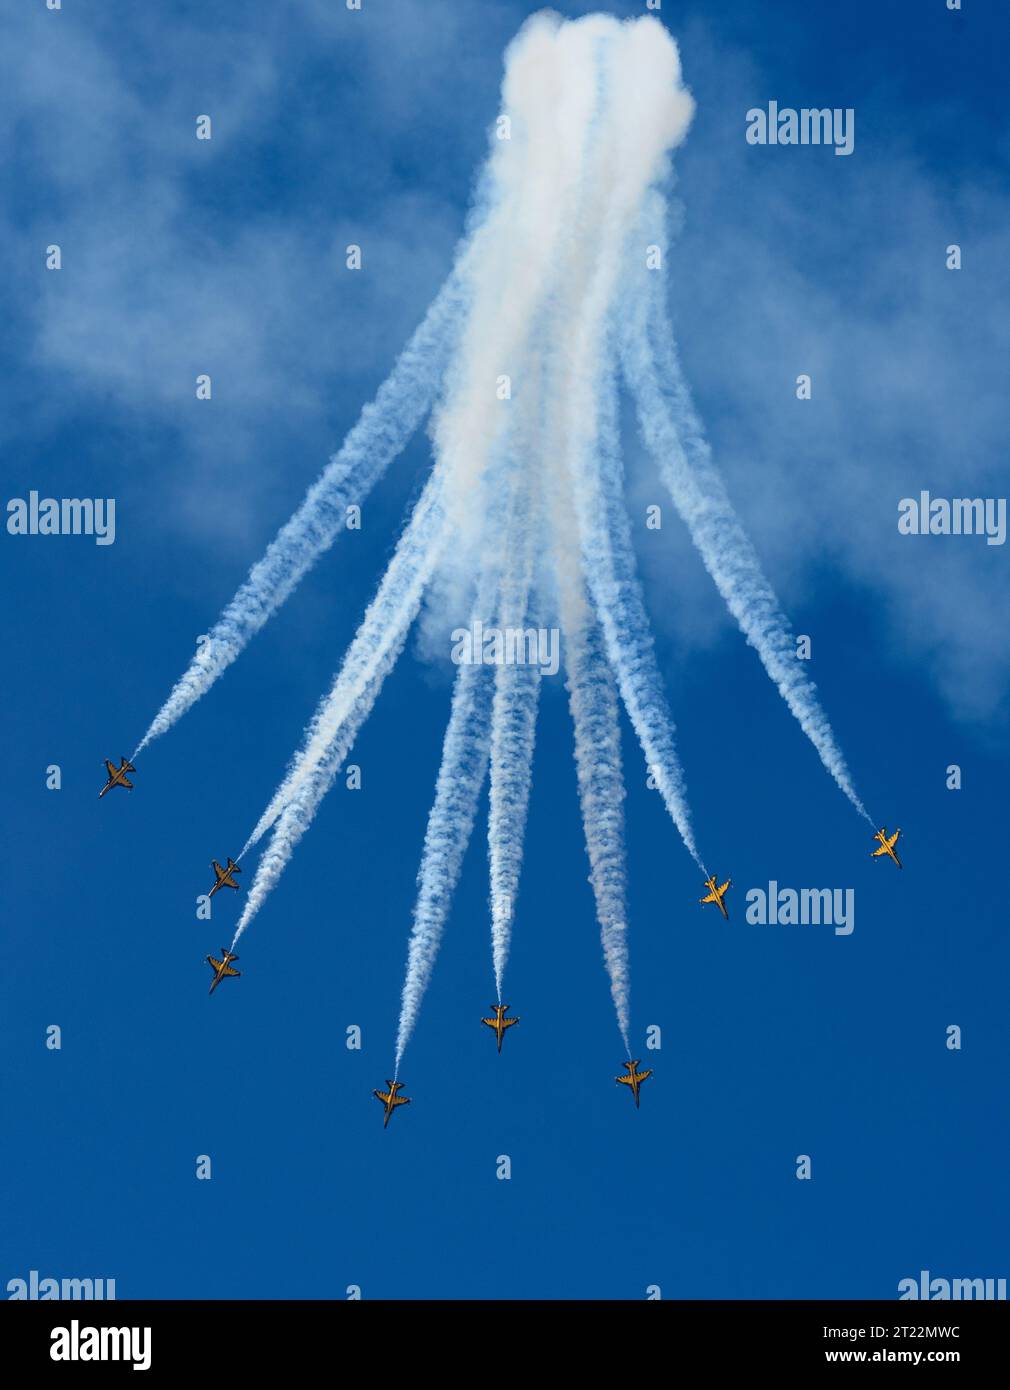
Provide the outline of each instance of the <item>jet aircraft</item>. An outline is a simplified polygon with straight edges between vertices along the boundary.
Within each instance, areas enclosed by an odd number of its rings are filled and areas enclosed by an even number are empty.
[[[215,972],[209,993],[212,994],[217,986],[224,978],[241,976],[241,972],[231,968],[230,962],[239,958],[226,949],[222,948],[223,960],[218,960],[209,954],[206,958],[207,963],[211,964]]]
[[[376,1088],[372,1094],[384,1104],[384,1128],[388,1127],[389,1121],[396,1107],[410,1103],[410,1098],[397,1096],[397,1093],[404,1085],[396,1080],[387,1080],[388,1092],[383,1092]]]
[[[242,872],[240,868],[229,855],[227,865],[224,869],[216,860],[211,860],[211,866],[217,880],[207,897],[212,897],[220,888],[227,887],[237,890],[241,887],[233,880],[233,874]]]
[[[639,1097],[641,1084],[653,1074],[651,1068],[643,1072],[638,1072],[639,1060],[635,1060],[623,1063],[629,1074],[616,1077],[615,1081],[620,1084],[625,1084],[631,1087],[635,1100],[636,1108],[639,1108]]]
[[[889,856],[899,868],[903,867],[895,851],[895,846],[901,834],[900,827],[892,835],[888,837],[886,826],[875,832],[874,838],[879,842],[879,847],[871,852],[871,857]]]
[[[715,874],[705,880],[705,885],[709,890],[708,895],[699,900],[703,904],[716,903],[724,918],[729,920],[729,915],[723,900],[725,894],[732,884],[731,880],[725,881],[721,886],[717,885]]]
[[[482,1018],[482,1023],[495,1031],[497,1038],[497,1051],[501,1054],[504,1031],[520,1021],[518,1017],[508,1018],[503,1017],[508,1010],[509,1005],[496,1004],[491,1006],[495,1014],[493,1018]]]
[[[137,771],[126,757],[121,757],[121,763],[118,768],[108,759],[104,760],[108,775],[107,783],[99,793],[99,799],[114,787],[121,786],[131,790],[134,784],[128,780],[126,773]]]

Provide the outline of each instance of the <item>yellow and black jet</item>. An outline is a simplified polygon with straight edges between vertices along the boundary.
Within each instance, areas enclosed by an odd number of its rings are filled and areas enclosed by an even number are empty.
[[[705,885],[709,890],[708,895],[699,900],[703,904],[716,903],[725,919],[729,921],[729,915],[723,899],[726,892],[732,885],[732,880],[727,880],[721,886],[716,884],[716,876],[713,875],[705,880]]]
[[[891,836],[887,835],[886,826],[875,832],[874,838],[879,842],[879,847],[871,852],[871,857],[889,856],[899,869],[903,867],[900,860],[895,852],[895,846],[902,832],[899,827]]]
[[[397,1092],[402,1088],[403,1084],[395,1080],[387,1080],[388,1092],[383,1092],[376,1088],[372,1094],[384,1104],[384,1129],[388,1126],[389,1121],[396,1107],[410,1103],[410,1098],[397,1096]]]
[[[623,1063],[629,1074],[616,1077],[615,1081],[620,1084],[625,1084],[631,1087],[637,1109],[639,1107],[640,1085],[653,1074],[651,1069],[642,1072],[638,1072],[639,1060],[635,1060]]]
[[[241,972],[231,968],[230,962],[239,959],[237,955],[233,954],[226,949],[222,948],[223,959],[219,961],[211,955],[206,956],[206,962],[212,965],[215,972],[209,993],[212,994],[218,985],[224,978],[241,976]]]
[[[125,757],[121,757],[121,763],[117,769],[109,759],[104,760],[108,775],[107,783],[99,793],[99,799],[114,787],[119,786],[132,789],[134,784],[128,780],[126,773],[136,771],[134,765]]]
[[[242,872],[240,868],[229,855],[227,865],[224,869],[216,860],[211,860],[211,866],[217,880],[207,897],[212,897],[221,887],[228,887],[239,891],[240,886],[233,880],[233,874]]]
[[[495,1031],[497,1038],[497,1048],[499,1055],[502,1050],[502,1040],[506,1029],[520,1022],[519,1017],[507,1018],[503,1017],[508,1010],[509,1005],[496,1004],[491,1006],[495,1014],[493,1018],[482,1018],[482,1023]]]

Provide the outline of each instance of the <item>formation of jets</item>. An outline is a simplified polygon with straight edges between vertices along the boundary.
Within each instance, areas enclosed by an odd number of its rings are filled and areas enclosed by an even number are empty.
[[[117,768],[110,759],[104,759],[108,780],[99,793],[99,799],[116,786],[131,790],[134,785],[126,775],[137,770],[124,755]],[[519,1017],[506,1017],[510,1006],[506,1004],[491,1005],[494,1017],[482,1017],[481,1022],[495,1033],[498,1053],[502,1052],[502,1043],[506,1030],[520,1022]],[[404,1083],[387,1079],[387,1091],[376,1089],[373,1094],[384,1106],[383,1128],[387,1127],[396,1107],[410,1103],[410,1098],[398,1095]],[[706,895],[699,900],[702,905],[715,904],[725,920],[730,920],[724,897],[733,884],[730,878],[720,884],[714,874],[705,879]],[[224,886],[238,891],[240,887],[233,876],[241,871],[239,865],[229,855],[223,868],[216,859],[210,862],[216,881],[207,896],[211,897]],[[213,993],[223,979],[242,975],[230,964],[239,957],[222,947],[222,959],[207,955],[206,960],[214,972],[209,994]],[[629,1086],[634,1097],[636,1108],[640,1106],[640,1088],[644,1081],[653,1075],[652,1070],[639,1071],[640,1060],[635,1059],[623,1063],[627,1074],[614,1078],[617,1083]],[[880,844],[871,853],[871,857],[887,856],[901,869],[902,864],[894,849],[902,832],[899,828],[889,836],[885,826],[875,832],[874,839]]]

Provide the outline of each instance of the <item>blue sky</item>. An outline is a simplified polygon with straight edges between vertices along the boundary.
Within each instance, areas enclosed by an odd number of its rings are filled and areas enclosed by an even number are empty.
[[[534,5],[298,2],[285,22],[270,4],[45,8],[41,0],[4,16],[0,237],[10,273],[4,344],[6,494],[116,497],[117,542],[2,536],[8,662],[4,949],[0,979],[6,1209],[0,1228],[0,1283],[28,1273],[114,1277],[121,1296],[400,1297],[665,1297],[892,1297],[904,1275],[1006,1276],[1006,933],[997,870],[1005,846],[1007,551],[973,538],[899,538],[896,502],[905,495],[999,495],[1004,471],[1009,128],[997,69],[1010,26],[992,7],[863,3],[812,16],[806,4],[664,4],[699,111],[675,167],[684,223],[670,270],[671,304],[687,372],[736,503],[798,630],[813,637],[812,672],[870,812],[906,830],[905,872],[869,860],[867,836],[747,649],[678,526],[640,535],[640,559],[695,813],[711,862],[740,886],[729,925],[696,907],[700,885],[627,736],[633,1035],[663,1030],[639,1113],[612,1080],[622,1060],[586,877],[567,714],[558,691],[543,702],[524,877],[506,996],[522,1018],[500,1057],[478,1021],[492,998],[482,819],[403,1075],[413,1103],[384,1133],[371,1089],[389,1075],[415,875],[449,701],[443,676],[408,656],[390,679],[356,749],[363,790],[335,786],[279,888],[242,942],[243,978],[208,998],[204,955],[231,937],[237,905],[216,897],[211,925],[194,918],[210,857],[234,853],[274,786],[368,599],[429,459],[422,433],[373,495],[363,532],[344,537],[217,687],[139,763],[136,791],[96,800],[103,757],[129,753],[208,626],[371,395],[448,269],[497,104],[502,48]],[[768,102],[856,108],[856,153],[747,147],[744,112]],[[855,932],[746,924],[742,892],[769,883],[855,889]],[[628,431],[633,506],[662,498]],[[192,398],[199,371],[214,375],[213,404]],[[800,407],[791,383],[811,371],[815,399]],[[364,246],[364,272],[344,271],[347,242]],[[59,276],[41,269],[49,242],[65,252]],[[948,243],[964,244],[965,270],[943,268]],[[192,135],[201,112],[214,117],[213,142]],[[813,1181],[795,1180],[796,1155],[812,1156]],[[945,789],[948,764],[963,767],[963,790]],[[360,1053],[343,1045],[350,1024],[364,1031]],[[949,1024],[964,1030],[960,1053],[945,1048]],[[211,1155],[213,1179],[196,1181],[199,1154]],[[62,767],[62,791],[44,788],[51,763]]]

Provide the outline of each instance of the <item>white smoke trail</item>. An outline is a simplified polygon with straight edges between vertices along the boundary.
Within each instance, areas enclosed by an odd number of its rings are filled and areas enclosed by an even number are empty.
[[[503,978],[509,952],[522,863],[531,781],[541,675],[537,652],[531,652],[517,638],[530,625],[533,529],[528,515],[533,500],[527,487],[518,489],[506,541],[507,564],[497,611],[499,626],[506,641],[524,649],[504,652],[495,672],[495,689],[491,718],[490,779],[488,834],[492,955],[498,999],[501,1003]],[[510,654],[519,658],[510,663]]]
[[[659,299],[647,310],[650,286],[639,277],[618,309],[623,259],[670,149],[685,133],[694,105],[681,84],[678,51],[660,24],[648,19],[623,26],[601,16],[571,24],[539,15],[527,24],[508,52],[502,104],[513,127],[489,158],[486,198],[456,273],[459,303],[445,330],[455,344],[444,368],[434,348],[428,363],[442,385],[429,427],[437,463],[328,695],[320,704],[297,755],[245,847],[273,829],[236,932],[236,942],[273,888],[334,779],[403,646],[426,591],[437,577],[454,603],[461,601],[460,570],[477,564],[481,578],[474,614],[520,630],[544,611],[546,579],[532,570],[545,496],[552,515],[549,569],[561,617],[581,808],[603,949],[619,1028],[629,1046],[629,978],[618,691],[672,819],[699,867],[680,763],[636,569],[619,450],[617,382],[610,350],[620,336],[625,374],[638,400],[643,432],[721,592],[829,767],[835,743],[802,672],[797,675],[783,618],[724,495],[684,385]],[[500,1000],[520,875],[540,684],[538,665],[498,665],[494,680],[483,665],[460,665],[421,862],[396,1045],[397,1073],[433,969],[490,762],[489,850],[494,970]],[[560,510],[575,512],[575,534],[565,536]],[[862,811],[840,760],[835,775]]]
[[[618,696],[599,626],[592,613],[585,590],[578,536],[569,523],[574,508],[570,479],[563,474],[555,478],[549,493],[552,576],[564,641],[566,685],[573,725],[577,776],[584,833],[604,957],[619,1028],[630,1058],[630,969],[628,956],[623,802],[625,795],[622,767]]]
[[[302,747],[242,849],[242,856],[262,838],[288,804],[296,800],[303,784],[312,779],[321,763],[330,757],[330,746],[339,738],[344,722],[356,716],[363,699],[367,699],[366,715],[403,646],[406,635],[416,615],[427,582],[439,558],[446,539],[446,519],[440,500],[441,474],[437,471],[431,475],[399,542],[378,589],[351,644],[329,694],[321,702],[305,733]]]
[[[666,807],[692,857],[703,868],[691,825],[683,778],[635,568],[629,527],[624,507],[616,421],[616,392],[608,359],[607,323],[618,286],[618,270],[630,232],[639,221],[644,193],[664,169],[668,149],[685,135],[694,105],[681,84],[677,47],[656,22],[644,20],[625,27],[612,49],[605,81],[609,117],[600,136],[603,151],[596,179],[595,203],[582,215],[600,225],[590,261],[568,287],[574,309],[564,327],[562,400],[565,404],[566,451],[573,480],[586,577],[621,694]]]
[[[629,524],[623,501],[623,472],[618,451],[615,391],[612,380],[600,380],[598,387],[597,439],[589,452],[583,454],[576,492],[586,577],[624,704],[643,750],[651,776],[684,843],[700,868],[705,869],[692,830],[684,776],[676,748],[675,733],[655,657],[654,644],[636,570]]]
[[[448,459],[447,504],[454,526],[466,532],[474,485],[508,415],[511,393],[498,398],[521,364],[537,317],[556,277],[559,250],[582,179],[589,116],[596,98],[594,36],[601,26],[593,20],[568,25],[549,12],[532,16],[508,49],[502,91],[503,117],[510,122],[508,138],[498,140],[489,165],[498,197],[475,241],[470,261],[470,303],[453,363],[445,403],[433,413],[430,429],[436,455]]]
[[[615,286],[614,272],[627,232],[636,220],[643,191],[661,168],[664,151],[684,133],[692,110],[691,99],[679,84],[679,56],[663,28],[648,19],[626,27],[604,19],[595,33],[598,101],[576,214],[569,220],[569,236],[542,333],[549,362],[544,486],[551,520],[553,583],[566,644],[566,668],[575,735],[581,806],[605,959],[620,1030],[628,1048],[629,997],[620,740],[616,694],[599,631],[587,605],[578,538],[569,536],[572,511],[576,511],[590,560],[595,559],[594,602],[609,615],[609,657],[624,679],[623,694],[650,761],[656,766],[667,803],[695,857],[672,736],[634,574],[626,524],[623,549],[615,555],[623,498],[604,497],[598,453],[597,375],[604,360],[603,330]],[[621,482],[615,443],[608,439],[609,480]],[[618,582],[619,560],[627,571],[623,588]]]
[[[348,505],[362,503],[391,462],[404,448],[432,404],[449,355],[449,344],[461,316],[463,299],[461,272],[457,270],[442,288],[373,401],[366,406],[341,447],[229,603],[155,717],[131,759],[171,727],[208,690],[283,603],[319,557],[331,546],[346,524]]]
[[[470,838],[489,761],[491,711],[496,687],[489,668],[482,663],[483,649],[474,648],[458,668],[433,804],[430,811],[418,875],[418,893],[414,909],[397,1036],[394,1078],[414,1029],[435,962]],[[522,489],[514,432],[494,459],[481,484],[486,506],[480,541],[480,567],[476,594],[471,601],[469,633],[473,634],[475,622],[500,609],[500,590],[514,580],[514,561],[509,561],[509,541],[515,531]]]
[[[508,49],[502,101],[512,125],[509,139],[495,139],[454,271],[387,379],[336,455],[229,604],[151,724],[132,757],[168,730],[212,685],[283,602],[345,524],[347,505],[361,502],[417,428],[445,378],[449,341],[456,340],[447,402],[433,416],[430,427],[437,455],[448,459],[453,480],[453,517],[458,526],[465,517],[469,494],[500,427],[501,403],[495,399],[495,382],[520,352],[553,262],[555,246],[581,162],[587,108],[593,100],[592,65],[584,61],[566,66],[566,55],[588,48],[593,25],[562,26],[558,16],[547,14],[531,18]]]
[[[614,316],[620,327],[624,377],[636,400],[642,437],[706,567],[736,621],[834,780],[860,814],[873,823],[854,787],[849,770],[812,682],[797,657],[795,641],[775,595],[762,571],[760,561],[735,512],[713,458],[681,370],[673,333],[665,311],[661,277],[642,270],[620,316]],[[650,227],[653,235],[659,231],[658,198],[651,205]]]
[[[331,692],[321,703],[306,732],[303,747],[242,850],[240,858],[274,825],[270,843],[259,864],[235,934],[237,941],[273,889],[339,771],[386,678],[396,664],[423,596],[424,586],[444,542],[446,522],[438,497],[440,477],[437,473],[430,478],[372,602],[347,653]]]
[[[617,694],[597,629],[566,631],[566,672],[575,743],[575,755],[583,826],[605,962],[620,1032],[630,1058],[630,975],[627,940],[626,885],[623,803],[624,796]]]
[[[395,1075],[416,1022],[422,1000],[429,982],[471,834],[490,755],[494,722],[492,707],[498,698],[497,681],[483,662],[483,648],[472,647],[471,662],[459,665],[437,784],[424,842],[398,1029]],[[521,417],[482,483],[488,501],[480,539],[480,581],[470,614],[470,634],[476,621],[525,607],[531,562],[530,489],[520,463],[526,441]]]
[[[400,1063],[418,1017],[422,999],[429,981],[472,830],[488,760],[488,727],[493,685],[488,667],[464,663],[458,669],[434,800],[428,822],[418,880],[419,887],[408,951],[408,957],[397,1037],[394,1076],[398,1075]]]
[[[371,709],[383,681],[397,660],[406,637],[405,629],[398,645],[390,651],[385,663],[342,725],[338,734],[314,770],[313,775],[302,783],[296,798],[288,803],[279,815],[270,840],[261,858],[233,938],[232,950],[279,880],[297,845],[311,824],[319,805],[333,783]]]
[[[541,673],[538,665],[522,664],[497,666],[491,728],[491,768],[488,836],[492,925],[492,955],[498,999],[501,1003],[503,979],[509,953],[522,861],[531,782]]]
[[[490,164],[490,185],[496,193],[486,217],[474,234],[461,278],[469,298],[442,405],[431,421],[437,473],[452,493],[454,516],[465,522],[467,505],[510,418],[494,392],[495,368],[523,348],[549,266],[559,209],[545,197],[545,189],[558,175],[558,140],[542,142],[536,137],[549,122],[550,106],[544,99],[557,75],[552,25],[533,24],[506,75],[505,94],[515,107],[518,129],[505,154],[496,149]],[[308,728],[303,748],[248,839],[246,851],[263,836],[306,779],[311,779],[340,728],[405,625],[412,621],[424,588],[437,564],[447,533],[442,504],[445,490],[440,482],[437,497],[432,484],[427,487],[333,687]],[[519,272],[506,305],[502,306],[500,274],[507,264]],[[527,229],[517,247],[515,226]]]
[[[573,724],[577,776],[584,833],[604,957],[619,1028],[630,1058],[630,969],[628,956],[623,802],[625,794],[622,767],[618,696],[601,635],[587,598],[577,529],[570,524],[575,509],[570,475],[558,468],[547,478],[547,494],[550,577],[564,639],[566,685]],[[563,413],[555,409],[548,420],[548,453],[551,458],[563,455]]]
[[[555,267],[556,249],[578,181],[587,121],[595,91],[591,40],[574,47],[566,25],[558,42],[559,18],[534,16],[510,48],[503,87],[504,105],[512,122],[511,139],[497,142],[487,166],[488,211],[471,237],[459,275],[467,304],[452,361],[445,375],[442,400],[433,413],[430,428],[436,458],[437,496],[427,488],[371,609],[366,616],[335,685],[312,721],[301,751],[249,839],[248,848],[275,823],[274,835],[256,875],[238,930],[243,931],[277,881],[344,757],[346,725],[363,720],[399,650],[449,534],[464,528],[489,462],[509,429],[508,411],[495,388],[503,369],[522,359]],[[581,58],[572,66],[562,60],[567,53]]]

